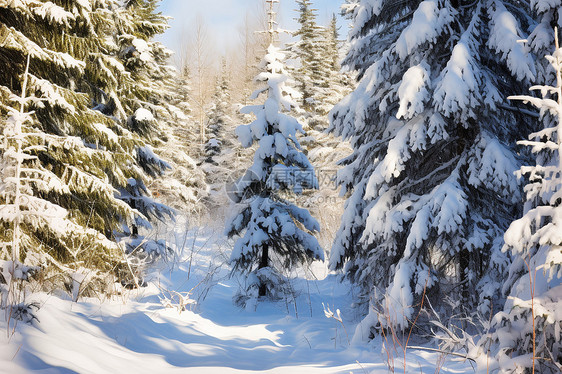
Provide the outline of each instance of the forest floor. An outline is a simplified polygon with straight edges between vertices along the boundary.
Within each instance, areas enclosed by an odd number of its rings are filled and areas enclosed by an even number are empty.
[[[184,248],[175,252],[175,258],[152,269],[147,287],[124,292],[109,299],[83,298],[74,302],[64,295],[36,294],[31,298],[42,306],[35,315],[39,322],[17,325],[15,334],[9,334],[6,322],[0,321],[0,373],[241,373],[250,372],[285,373],[375,373],[404,372],[401,348],[385,350],[380,340],[365,344],[350,344],[359,317],[349,306],[352,298],[351,285],[340,282],[337,276],[328,272],[323,264],[315,264],[313,269],[291,283],[294,295],[285,300],[260,302],[255,310],[245,310],[233,305],[232,298],[238,288],[238,278],[230,277],[227,262],[232,244],[212,230],[191,230],[182,234],[181,225],[167,236],[174,248]],[[441,373],[470,373],[475,372],[469,362],[438,354],[409,350],[407,354],[406,373],[436,373],[442,362]],[[333,310],[341,308],[343,324],[325,316],[323,304]]]

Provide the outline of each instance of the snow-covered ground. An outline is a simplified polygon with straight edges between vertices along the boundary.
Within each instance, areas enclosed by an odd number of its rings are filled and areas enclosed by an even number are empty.
[[[211,231],[192,230],[184,237],[179,230],[170,239],[185,250],[176,256],[176,260],[160,264],[148,287],[127,292],[110,300],[82,299],[76,304],[68,298],[43,294],[32,296],[42,305],[36,315],[40,323],[18,325],[15,334],[8,338],[6,323],[0,321],[0,373],[235,373],[261,371],[271,373],[389,373],[387,354],[380,343],[349,345],[346,333],[351,337],[358,319],[348,307],[351,299],[349,284],[341,284],[335,275],[328,274],[323,265],[317,263],[309,276],[310,280],[294,280],[295,299],[259,303],[255,311],[243,310],[233,305],[232,298],[237,289],[239,280],[229,277],[227,262],[231,246],[222,236]],[[442,355],[410,350],[407,357],[407,372],[435,373]],[[440,373],[455,373],[474,372],[469,362],[460,362],[447,356]],[[345,328],[333,319],[326,318],[322,304],[341,309]],[[182,311],[180,293],[184,298],[191,289],[191,299],[198,303],[188,305]],[[404,372],[400,354],[394,353],[395,372]]]

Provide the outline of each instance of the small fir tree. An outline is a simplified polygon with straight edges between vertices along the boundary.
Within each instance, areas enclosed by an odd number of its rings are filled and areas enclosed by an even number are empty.
[[[288,48],[290,56],[298,62],[298,67],[293,68],[293,75],[297,83],[295,87],[301,94],[302,107],[307,113],[300,113],[307,128],[316,128],[321,131],[325,130],[328,126],[327,114],[334,106],[338,102],[350,91],[349,76],[341,72],[340,59],[340,52],[341,44],[338,38],[337,20],[334,14],[327,28],[321,27],[316,22],[317,17],[310,0],[298,1],[300,15],[297,20],[301,27],[292,35],[299,38],[297,42],[290,44]]]
[[[344,97],[351,91],[352,86],[350,73],[341,72],[342,68],[340,64],[342,44],[339,39],[337,19],[334,14],[328,26],[323,31],[322,36],[321,61],[323,61],[322,68],[322,82],[321,86],[325,88],[320,93],[317,105],[315,107],[315,112],[321,116],[326,117],[330,110]]]
[[[310,0],[297,0],[299,16],[297,20],[300,26],[298,30],[292,34],[300,39],[289,47],[293,58],[299,60],[300,66],[296,68],[293,75],[297,83],[297,86],[301,94],[301,104],[302,108],[308,111],[315,107],[319,98],[320,91],[325,88],[325,84],[322,73],[323,63],[328,63],[332,60],[326,60],[322,58],[324,50],[323,36],[323,31],[316,21],[317,16]]]
[[[255,141],[259,146],[255,154],[254,163],[237,183],[237,188],[231,195],[241,206],[240,211],[227,223],[226,232],[229,237],[236,235],[241,236],[236,242],[230,260],[233,266],[233,272],[239,272],[248,276],[246,289],[241,291],[246,295],[239,295],[242,299],[253,298],[260,296],[276,296],[281,290],[280,282],[284,270],[288,270],[316,259],[320,260],[324,258],[323,251],[313,233],[319,230],[319,225],[309,212],[294,205],[290,200],[292,194],[301,194],[305,189],[318,188],[318,183],[311,164],[301,150],[297,137],[297,132],[302,132],[302,128],[298,121],[286,113],[296,106],[290,95],[291,91],[286,84],[288,78],[283,64],[284,54],[271,44],[262,63],[262,73],[257,76],[256,81],[265,83],[265,87],[256,91],[254,97],[266,92],[267,98],[264,104],[243,108],[244,112],[253,112],[257,119],[250,124],[238,127],[236,133],[243,146],[249,148]],[[275,23],[271,9],[270,30],[273,39]]]
[[[226,59],[223,58],[220,72],[216,80],[216,85],[212,100],[213,104],[211,109],[207,115],[208,121],[207,127],[208,131],[207,136],[208,140],[205,146],[205,154],[207,163],[217,164],[216,157],[219,156],[223,148],[229,147],[229,139],[225,139],[225,128],[232,120],[230,116],[232,109],[229,78],[228,75]]]
[[[157,195],[159,200],[178,211],[187,212],[193,217],[200,214],[204,210],[203,203],[208,194],[208,187],[205,180],[206,176],[197,163],[200,152],[199,129],[192,116],[190,76],[189,66],[185,66],[180,73],[174,75],[173,80],[169,89],[170,100],[164,103],[170,118],[163,117],[157,118],[162,136],[158,139],[154,139],[155,152],[169,162],[171,168],[166,171],[163,175],[151,180],[149,186],[154,195]]]

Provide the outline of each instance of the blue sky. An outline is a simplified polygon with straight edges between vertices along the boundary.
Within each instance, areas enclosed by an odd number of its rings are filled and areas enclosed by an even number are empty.
[[[238,28],[243,22],[245,15],[248,11],[255,11],[260,3],[265,0],[162,0],[160,10],[166,15],[172,16],[174,19],[170,21],[171,28],[160,39],[167,47],[177,51],[179,47],[185,40],[188,33],[195,21],[195,18],[199,15],[203,18],[214,36],[216,47],[220,50],[224,50],[238,39]],[[287,29],[296,29],[294,18],[298,15],[294,11],[296,5],[294,0],[280,0],[280,27]],[[334,13],[338,14],[340,6],[344,0],[313,0],[313,5],[318,10],[319,22],[324,23]]]

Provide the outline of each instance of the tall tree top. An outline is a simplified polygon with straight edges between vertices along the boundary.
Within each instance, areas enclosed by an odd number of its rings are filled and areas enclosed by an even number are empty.
[[[279,4],[280,0],[266,0],[266,4],[268,5],[268,12],[267,10],[268,18],[268,28],[267,32],[268,32],[271,46],[275,44],[279,30],[277,26],[278,24],[276,20],[277,13],[275,10],[275,4]]]

